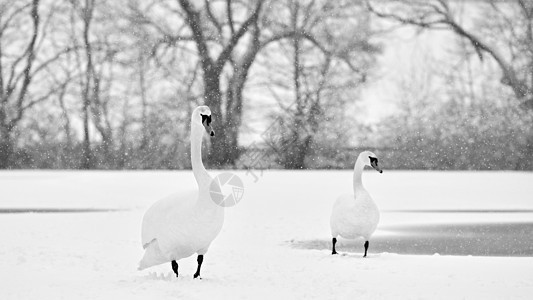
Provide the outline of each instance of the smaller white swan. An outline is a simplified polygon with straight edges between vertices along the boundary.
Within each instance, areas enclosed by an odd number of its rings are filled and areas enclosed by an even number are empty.
[[[199,277],[204,255],[213,241],[221,230],[224,220],[224,209],[213,202],[209,194],[209,186],[212,179],[204,167],[201,158],[201,147],[204,131],[211,136],[215,136],[211,126],[211,110],[206,106],[199,106],[193,111],[191,119],[191,160],[193,172],[199,189],[190,195],[172,196],[157,201],[146,211],[142,223],[142,243],[145,253],[139,264],[140,270],[163,263],[170,262],[173,270],[178,277],[178,265],[176,260],[198,253],[198,266],[194,278]]]
[[[379,222],[380,216],[379,209],[365,188],[362,183],[362,172],[365,166],[370,166],[382,173],[378,165],[378,160],[375,154],[369,151],[365,151],[359,154],[354,167],[353,184],[354,194],[341,196],[336,201],[333,207],[330,222],[332,237],[332,254],[337,254],[335,247],[337,240],[337,235],[347,239],[355,239],[361,237],[365,239],[364,247],[365,249],[364,257],[366,257],[370,238],[376,229]]]

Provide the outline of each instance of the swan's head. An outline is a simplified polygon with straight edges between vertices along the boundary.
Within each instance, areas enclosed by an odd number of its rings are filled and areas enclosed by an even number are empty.
[[[199,106],[194,110],[193,115],[193,119],[197,120],[205,129],[206,133],[210,135],[210,136],[214,136],[215,134],[214,130],[212,129],[211,122],[211,111],[208,106]]]
[[[362,159],[365,164],[365,165],[369,166],[373,168],[380,173],[384,172],[381,169],[378,164],[378,160],[377,156],[373,153],[369,151],[364,151],[359,155],[360,159]]]

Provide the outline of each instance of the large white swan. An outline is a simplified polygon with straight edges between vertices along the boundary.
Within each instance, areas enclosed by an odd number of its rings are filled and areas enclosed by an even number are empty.
[[[210,136],[214,136],[214,132],[211,127],[211,110],[206,106],[199,106],[193,111],[191,119],[191,159],[193,172],[198,186],[198,191],[187,195],[174,195],[160,200],[153,204],[145,213],[142,224],[142,244],[145,250],[144,255],[138,266],[140,270],[167,262],[171,262],[172,269],[178,277],[178,265],[176,261],[182,258],[188,257],[196,253],[198,265],[194,278],[199,277],[203,258],[211,243],[219,233],[222,227],[224,219],[224,208],[217,205],[211,200],[209,193],[209,186],[212,179],[203,165],[201,157],[201,148],[203,135],[205,130]]]
[[[362,173],[365,166],[370,166],[382,173],[378,165],[378,159],[375,154],[369,151],[365,151],[359,154],[354,167],[353,184],[354,194],[341,196],[336,201],[333,207],[330,222],[332,237],[332,254],[337,254],[335,247],[337,235],[348,239],[355,239],[361,237],[365,239],[364,247],[365,249],[364,257],[366,257],[369,244],[369,239],[374,232],[378,224],[380,217],[379,209],[365,188],[362,183]]]

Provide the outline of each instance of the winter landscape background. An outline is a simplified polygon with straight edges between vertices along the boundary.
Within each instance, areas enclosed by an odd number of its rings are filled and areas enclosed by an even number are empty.
[[[533,17],[533,0],[483,1],[419,0],[405,1],[239,0],[118,0],[0,0],[0,241],[0,299],[209,299],[213,298],[272,299],[530,299],[533,295]],[[236,207],[227,208],[224,227],[206,255],[201,280],[191,279],[197,262],[193,256],[180,261],[181,278],[175,278],[168,264],[137,272],[137,264],[143,253],[140,237],[141,216],[152,203],[170,194],[182,194],[196,188],[190,161],[190,119],[193,108],[205,104],[211,108],[216,137],[204,139],[203,161],[212,176],[233,171],[244,181],[244,198]],[[331,256],[329,218],[334,199],[352,190],[353,163],[361,150],[374,151],[384,172],[364,171],[363,182],[382,212],[380,224],[370,242],[369,257],[362,259],[363,241],[338,239],[339,256]]]

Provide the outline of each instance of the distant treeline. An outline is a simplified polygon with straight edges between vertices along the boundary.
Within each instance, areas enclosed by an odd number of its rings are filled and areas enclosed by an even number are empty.
[[[527,153],[503,151],[504,147],[482,147],[470,144],[461,146],[455,150],[453,146],[438,150],[433,147],[424,149],[418,148],[382,148],[369,146],[357,148],[326,149],[313,149],[312,155],[306,158],[305,167],[300,169],[353,169],[356,157],[360,151],[371,150],[379,157],[382,168],[392,170],[533,170],[533,164],[527,160]],[[189,151],[179,152],[175,146],[164,149],[153,149],[142,153],[131,150],[124,153],[118,151],[106,156],[97,156],[95,165],[93,169],[110,170],[191,169]],[[60,145],[41,145],[37,147],[30,147],[17,152],[17,163],[12,169],[80,169],[80,161],[83,156],[81,146],[71,149],[65,149]],[[208,168],[249,169],[259,174],[260,170],[273,169],[284,169],[282,162],[284,158],[271,148],[266,147],[261,149],[253,148],[240,148],[241,154],[235,165],[217,166],[211,166],[206,162]]]

